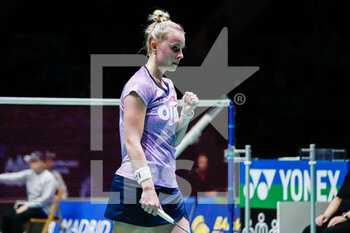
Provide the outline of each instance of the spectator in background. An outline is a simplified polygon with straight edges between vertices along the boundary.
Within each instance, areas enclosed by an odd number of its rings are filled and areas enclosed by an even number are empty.
[[[197,196],[198,191],[199,192],[205,192],[205,196],[215,196],[217,195],[217,191],[215,188],[215,182],[216,184],[215,178],[209,171],[209,164],[207,155],[203,154],[200,154],[197,158],[197,165],[194,171],[195,172],[191,172],[189,181],[192,185],[192,192],[191,196]]]
[[[30,163],[31,169],[24,170],[19,172],[0,174],[0,182],[10,184],[25,184],[28,198],[28,201],[23,203],[19,207],[7,212],[3,215],[3,220],[2,233],[23,233],[23,225],[31,218],[46,218],[50,210],[51,206],[56,190],[56,182],[54,177],[46,168],[45,161],[45,157],[43,153],[39,151],[35,151],[29,155],[25,156],[25,161]]]
[[[52,152],[46,151],[45,154],[46,160],[45,158],[46,169],[50,171],[54,176],[56,180],[57,186],[57,190],[61,188],[64,190],[62,197],[64,199],[68,197],[68,194],[67,187],[60,173],[52,168],[54,168],[54,160],[56,156],[56,154]]]

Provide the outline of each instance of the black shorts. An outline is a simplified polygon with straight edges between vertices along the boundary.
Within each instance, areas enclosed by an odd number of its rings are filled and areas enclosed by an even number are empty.
[[[116,174],[113,178],[109,200],[106,208],[104,216],[110,220],[119,221],[134,225],[149,227],[164,225],[169,223],[158,216],[154,216],[144,211],[139,203],[141,198],[142,190],[141,186],[135,181],[123,177]],[[189,218],[185,206],[182,194],[178,188],[170,188],[158,186],[154,186],[162,207],[164,211],[176,221],[177,221],[184,217],[188,220]]]

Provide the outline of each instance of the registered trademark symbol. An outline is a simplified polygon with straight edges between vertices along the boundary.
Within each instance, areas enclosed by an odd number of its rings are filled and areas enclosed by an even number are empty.
[[[244,94],[241,93],[237,93],[234,97],[234,103],[238,105],[242,105],[246,102],[246,98]]]

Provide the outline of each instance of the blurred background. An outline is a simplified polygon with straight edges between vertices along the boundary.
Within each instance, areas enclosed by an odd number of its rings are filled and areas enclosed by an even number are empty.
[[[92,1],[44,1],[2,0],[0,4],[0,65],[1,75],[0,96],[45,97],[69,97],[90,98],[90,54],[136,54],[142,49],[144,41],[143,31],[147,24],[148,15],[158,8],[168,11],[173,21],[183,24],[186,32],[186,48],[181,66],[200,66],[223,27],[228,27],[229,52],[228,57],[230,66],[259,66],[260,70],[228,94],[232,98],[237,93],[243,93],[247,99],[245,104],[236,107],[236,121],[235,142],[239,149],[250,143],[253,149],[252,156],[260,158],[275,158],[285,156],[297,156],[300,148],[304,148],[314,142],[318,148],[343,148],[349,150],[350,136],[349,132],[350,102],[348,88],[350,73],[349,16],[343,2],[326,0],[283,1],[271,0],[243,0],[193,3],[189,1],[114,1],[110,0]],[[52,107],[27,107],[19,109],[1,107],[0,127],[12,131],[16,128],[26,132],[26,138],[40,134],[42,138],[32,138],[16,149],[9,147],[11,143],[19,145],[18,138],[11,141],[9,134],[2,131],[0,138],[4,146],[0,147],[0,158],[16,157],[37,149],[52,150],[57,153],[57,159],[72,159],[71,154],[89,154],[85,158],[88,165],[93,158],[111,159],[113,163],[106,163],[109,182],[120,160],[118,127],[118,108],[105,108],[105,128],[110,136],[105,136],[106,150],[102,152],[89,152],[89,128],[81,129],[89,126],[89,108],[83,108],[70,112],[71,108]],[[206,153],[210,162],[217,161],[212,167],[225,166],[222,152],[228,144],[210,125],[206,132],[216,139],[202,142],[204,146],[195,145],[189,148],[183,158],[195,159],[201,153]],[[103,79],[104,88],[103,92],[104,98],[119,98],[124,84],[136,70],[132,68],[104,68]],[[31,108],[31,118],[37,119],[44,116],[51,119],[60,118],[64,124],[60,125],[43,121],[38,125],[27,122],[18,123],[17,119],[26,119],[30,115],[24,111]],[[54,139],[58,137],[65,138],[64,145],[73,150],[68,153]],[[77,196],[82,195],[80,186],[70,194]],[[80,184],[84,176],[77,171],[81,177],[76,182]],[[30,125],[31,129],[26,128],[22,124]],[[5,169],[5,164],[1,164],[1,169]],[[77,144],[81,145],[82,150],[78,149]],[[108,181],[105,188],[109,187]]]

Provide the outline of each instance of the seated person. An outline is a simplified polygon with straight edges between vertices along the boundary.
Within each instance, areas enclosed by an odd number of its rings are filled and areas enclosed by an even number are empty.
[[[328,206],[324,213],[315,219],[316,229],[316,233],[345,233],[350,232],[350,172],[348,171],[344,181],[337,195]],[[310,233],[310,225],[304,229],[303,233]]]
[[[209,168],[208,157],[204,154],[200,154],[197,159],[197,166],[194,171],[190,175],[189,180],[192,185],[192,192],[191,196],[197,196],[198,191],[199,192],[204,192],[205,197],[206,196],[210,196],[215,197],[217,193],[216,189],[214,187],[217,182],[215,177],[211,174],[210,175]]]
[[[43,153],[39,151],[35,151],[30,155],[25,156],[25,160],[30,163],[31,169],[24,170],[19,172],[0,174],[0,182],[10,184],[25,184],[28,198],[28,201],[24,203],[16,209],[11,210],[3,215],[3,220],[2,233],[23,233],[23,225],[31,218],[46,218],[50,210],[56,191],[56,182],[54,176],[49,171],[45,169],[45,157]]]
[[[64,199],[68,197],[68,194],[67,187],[60,173],[54,169],[54,160],[56,156],[56,154],[55,153],[46,151],[45,154],[46,158],[45,162],[46,166],[46,169],[50,171],[54,176],[56,180],[57,186],[57,191],[58,189],[62,189],[64,190],[62,196],[63,200]]]

